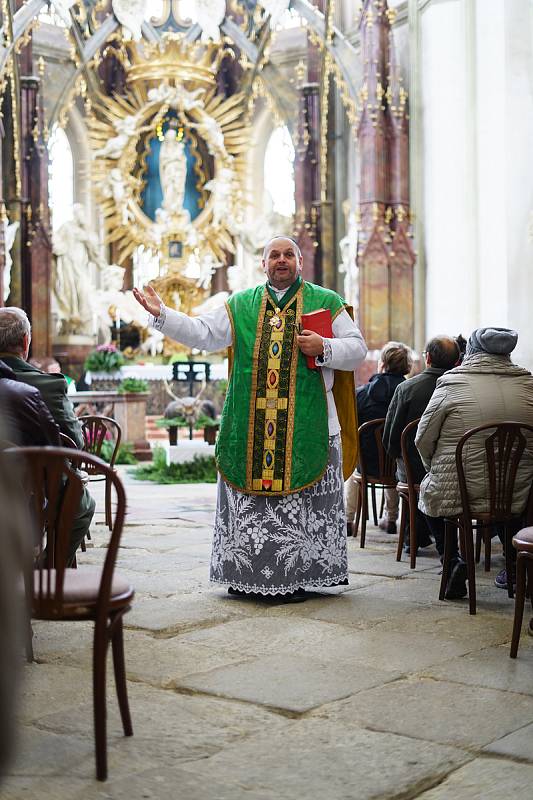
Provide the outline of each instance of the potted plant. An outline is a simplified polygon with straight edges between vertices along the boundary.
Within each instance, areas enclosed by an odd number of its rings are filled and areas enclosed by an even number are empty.
[[[123,355],[114,344],[108,344],[104,345],[100,345],[88,355],[85,361],[84,366],[85,371],[98,372],[105,372],[109,373],[118,371],[124,364],[125,360]]]
[[[140,393],[144,393],[149,391],[149,385],[147,381],[141,379],[129,377],[122,380],[117,390],[119,394]]]
[[[219,428],[219,420],[211,418],[204,414],[200,414],[194,428],[198,430],[203,428],[204,434],[204,441],[210,445],[214,445],[216,442],[216,438]]]
[[[156,421],[156,427],[168,429],[169,441],[169,445],[177,445],[178,432],[178,428],[188,426],[188,424],[183,417],[174,417],[172,418],[163,418]]]

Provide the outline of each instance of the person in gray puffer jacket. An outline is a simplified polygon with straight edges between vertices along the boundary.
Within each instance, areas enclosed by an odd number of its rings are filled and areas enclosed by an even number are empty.
[[[509,356],[516,346],[518,335],[515,331],[503,328],[481,328],[474,331],[469,339],[463,363],[438,379],[435,391],[420,421],[415,442],[428,473],[420,484],[419,509],[425,513],[435,538],[439,554],[443,554],[444,516],[460,514],[462,508],[455,462],[455,452],[458,441],[468,430],[489,422],[513,421],[533,424],[533,377],[529,371],[513,364]],[[473,443],[465,452],[465,473],[473,511],[487,511],[488,475],[481,467],[484,462],[483,451]],[[512,511],[518,514],[525,508],[533,476],[533,439],[530,439],[516,477]],[[466,566],[459,556],[455,542],[451,575],[446,597],[452,598],[466,595]],[[496,580],[497,585],[506,586],[506,575],[501,573]]]

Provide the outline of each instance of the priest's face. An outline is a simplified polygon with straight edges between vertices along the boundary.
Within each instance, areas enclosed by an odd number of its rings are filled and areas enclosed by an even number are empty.
[[[301,271],[302,267],[302,257],[300,252],[294,242],[286,238],[279,237],[271,240],[266,246],[262,263],[263,269],[267,276],[272,286],[277,289],[285,289],[292,285]]]

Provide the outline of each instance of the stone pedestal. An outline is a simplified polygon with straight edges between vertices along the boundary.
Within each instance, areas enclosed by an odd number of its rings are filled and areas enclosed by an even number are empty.
[[[82,406],[81,414],[98,414],[112,417],[121,426],[122,434],[122,442],[132,445],[134,454],[138,460],[144,461],[152,458],[150,446],[146,438],[146,404],[149,396],[149,392],[120,394],[116,391],[88,391],[74,393],[70,398],[75,406]]]

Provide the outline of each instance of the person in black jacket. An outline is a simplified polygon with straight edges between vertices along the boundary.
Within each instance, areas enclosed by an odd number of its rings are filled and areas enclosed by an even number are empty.
[[[401,448],[400,443],[402,431],[408,423],[420,417],[425,410],[433,393],[438,378],[458,363],[461,357],[460,348],[456,340],[448,336],[442,335],[433,338],[429,341],[423,354],[425,358],[425,368],[423,372],[398,385],[388,409],[383,434],[383,444],[389,455],[396,458],[398,480],[406,481],[405,465],[401,457]],[[412,468],[415,482],[419,484],[426,472],[415,445],[413,436],[408,444],[409,462]],[[417,545],[421,548],[430,544],[429,531],[423,514],[417,510]],[[410,541],[406,535],[406,542]]]
[[[12,443],[21,446],[60,446],[59,429],[43,400],[38,389],[18,380],[14,372],[4,361],[0,360],[0,406],[5,427],[5,434]]]
[[[391,341],[384,346],[380,354],[377,374],[373,375],[367,385],[357,388],[357,409],[359,426],[368,421],[385,417],[396,388],[405,381],[405,375],[410,372],[412,365],[412,357],[410,349],[403,343]],[[365,433],[360,438],[360,451],[364,451],[368,475],[379,475],[378,455],[373,433]],[[358,497],[358,485],[352,475],[345,484],[346,508],[348,535],[351,535],[353,522],[356,513]],[[394,489],[386,491],[386,516],[380,526],[392,533],[396,533],[396,522],[398,515],[398,495]]]

